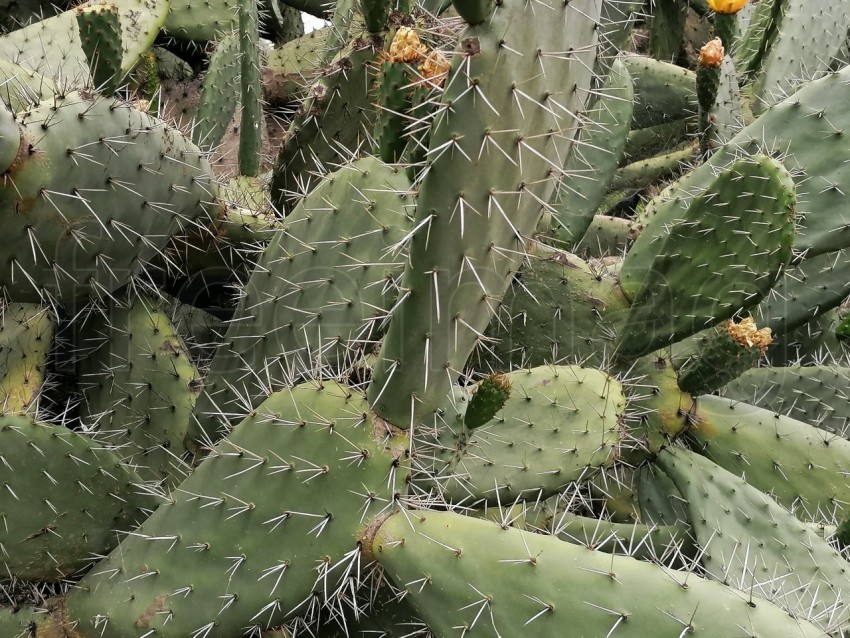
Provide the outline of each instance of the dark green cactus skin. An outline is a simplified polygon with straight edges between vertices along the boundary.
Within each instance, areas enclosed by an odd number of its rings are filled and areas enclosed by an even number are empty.
[[[685,573],[670,572],[629,557],[607,555],[549,537],[501,527],[494,523],[450,513],[424,512],[416,516],[393,515],[382,526],[371,547],[374,554],[394,581],[405,585],[413,605],[437,635],[453,635],[458,626],[483,636],[515,636],[564,637],[565,622],[578,629],[582,635],[644,638],[648,635],[676,638],[684,631],[694,635],[730,638],[740,636],[742,624],[749,635],[764,638],[776,636],[819,636],[821,630],[803,620],[795,619],[771,603],[689,574],[684,588]]]
[[[146,517],[145,508],[153,508],[157,503],[139,491],[140,477],[102,444],[64,427],[35,422],[29,416],[0,416],[0,482],[4,487],[0,530],[3,576],[28,580],[56,581],[81,569],[95,556],[102,555],[118,544],[120,531],[128,531]]]
[[[667,62],[677,62],[683,45],[685,23],[687,15],[687,4],[678,0],[655,0],[650,25],[650,31],[649,48],[652,54],[653,58]]]
[[[512,388],[510,381],[505,375],[491,375],[478,382],[464,414],[464,426],[471,430],[488,423],[502,409],[509,398]]]
[[[470,25],[477,25],[485,21],[489,16],[493,6],[492,0],[453,0],[452,4],[459,15]]]
[[[839,251],[850,244],[850,228],[838,213],[846,208],[843,171],[846,159],[850,154],[844,141],[842,119],[846,113],[844,106],[850,98],[850,67],[805,85],[792,96],[766,110],[756,121],[746,127],[712,157],[711,161],[691,172],[681,183],[683,188],[693,188],[705,183],[711,173],[726,165],[742,153],[775,153],[794,177],[797,190],[799,223],[794,248],[809,259],[823,253]],[[809,117],[812,112],[818,113],[820,117]]]
[[[164,246],[169,237],[196,223],[202,223],[212,209],[209,163],[201,156],[197,148],[179,133],[131,106],[72,93],[48,101],[18,117],[23,151],[9,169],[8,178],[0,189],[0,209],[19,213],[4,217],[7,256],[0,268],[0,284],[8,295],[23,302],[36,302],[43,298],[55,298],[70,302],[87,297],[98,297],[119,288]]]
[[[303,18],[300,11],[294,7],[276,0],[268,0],[263,3],[260,13],[262,32],[278,46],[299,38],[305,35],[305,27]]]
[[[732,339],[723,325],[707,331],[708,335],[700,344],[699,351],[683,364],[679,370],[677,382],[680,389],[692,395],[707,394],[723,388],[728,383],[756,365],[761,354],[757,346],[748,347]]]
[[[376,127],[375,134],[379,147],[379,155],[382,161],[389,163],[398,162],[401,158],[407,142],[404,132],[408,121],[406,115],[412,105],[412,96],[413,88],[408,86],[407,67],[406,63],[387,61],[381,65],[378,94],[379,98],[379,111],[376,117]]]
[[[260,169],[262,142],[262,122],[263,118],[261,88],[260,68],[258,0],[239,0],[239,54],[242,107],[240,125],[239,150],[239,174],[256,178]]]

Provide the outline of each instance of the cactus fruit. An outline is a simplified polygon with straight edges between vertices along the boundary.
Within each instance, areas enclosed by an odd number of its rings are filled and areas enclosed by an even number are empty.
[[[700,346],[700,351],[681,366],[678,372],[678,386],[685,392],[694,395],[711,393],[723,387],[746,371],[755,366],[759,357],[764,355],[772,340],[770,327],[758,329],[752,317],[748,317],[739,322],[730,319],[723,327],[712,330]]]

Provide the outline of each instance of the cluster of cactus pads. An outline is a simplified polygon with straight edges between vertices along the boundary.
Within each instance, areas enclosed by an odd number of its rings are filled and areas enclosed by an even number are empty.
[[[567,637],[845,638],[850,632],[850,318],[850,222],[846,211],[850,180],[850,1],[792,0],[338,0],[335,6],[316,0],[93,0],[74,6],[0,1],[0,467],[0,638]],[[305,35],[302,11],[327,23]]]

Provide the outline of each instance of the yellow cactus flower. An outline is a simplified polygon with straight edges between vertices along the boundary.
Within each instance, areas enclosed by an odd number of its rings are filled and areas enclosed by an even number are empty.
[[[746,5],[749,0],[708,0],[708,3],[711,9],[718,13],[727,14],[734,14],[741,10]]]

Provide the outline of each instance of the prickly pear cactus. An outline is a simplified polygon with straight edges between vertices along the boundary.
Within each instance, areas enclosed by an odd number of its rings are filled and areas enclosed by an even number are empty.
[[[850,186],[845,135],[848,62],[846,3],[729,0],[669,1],[378,0],[188,0],[86,4],[18,28],[32,6],[0,2],[14,28],[0,36],[0,502],[0,636],[19,638],[237,638],[389,636],[739,637],[839,637],[848,633],[850,458],[847,352],[850,236],[843,203]],[[326,28],[302,38],[301,10],[331,21]],[[238,176],[209,158],[238,156]],[[650,56],[640,53],[647,24]]]

